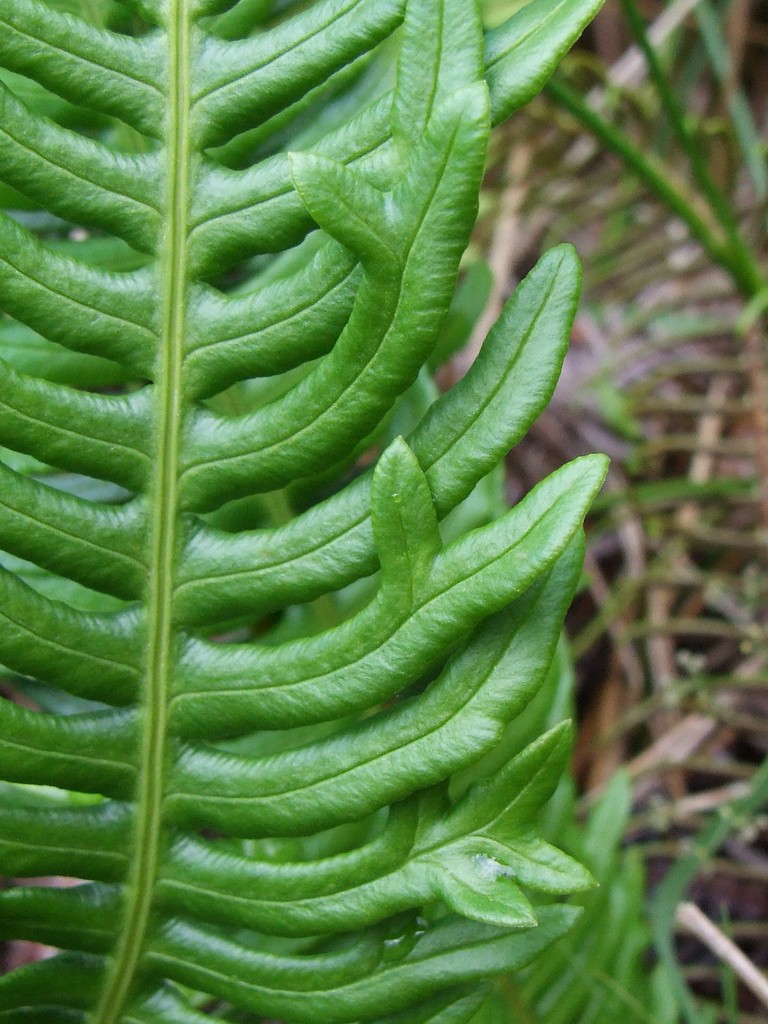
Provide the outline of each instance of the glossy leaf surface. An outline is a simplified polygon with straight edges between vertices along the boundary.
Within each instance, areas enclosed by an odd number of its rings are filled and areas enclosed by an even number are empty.
[[[422,369],[438,349],[475,216],[491,126],[532,96],[595,10],[587,0],[539,0],[485,37],[473,0],[320,0],[309,5],[181,0],[65,5],[49,0],[0,0],[0,199],[0,447],[0,657],[10,685],[36,702],[0,702],[0,855],[4,873],[20,883],[0,894],[0,937],[43,941],[62,952],[0,978],[0,1024],[192,1024],[229,1020],[402,1024],[465,1024],[483,1003],[485,979],[525,965],[572,925],[571,907],[536,905],[536,891],[559,895],[589,887],[589,873],[541,837],[536,822],[568,758],[568,726],[548,731],[462,793],[451,782],[491,751],[546,678],[581,565],[580,525],[606,468],[599,456],[580,459],[547,478],[514,508],[470,531],[445,525],[547,404],[562,362],[579,290],[579,265],[568,246],[547,253],[513,295],[467,376],[438,398]],[[48,875],[77,880],[66,887],[33,884]]]

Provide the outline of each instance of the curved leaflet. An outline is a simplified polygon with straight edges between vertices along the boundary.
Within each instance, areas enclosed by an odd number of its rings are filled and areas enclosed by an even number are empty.
[[[511,298],[468,376],[416,414],[415,394],[432,394],[422,370],[437,349],[476,214],[491,125],[531,96],[594,11],[588,0],[539,0],[484,37],[474,0],[322,0],[308,5],[191,0],[140,0],[92,5],[90,18],[65,12],[51,0],[0,0],[0,171],[9,208],[0,214],[0,492],[0,656],[9,686],[39,703],[0,701],[0,856],[15,886],[0,893],[0,937],[47,942],[61,952],[0,978],[0,1024],[184,1024],[277,1018],[289,1024],[467,1024],[486,999],[486,979],[528,963],[570,927],[576,913],[555,898],[587,888],[590,875],[540,836],[536,820],[562,773],[569,747],[569,727],[560,724],[461,793],[454,780],[491,752],[545,680],[581,567],[581,523],[606,469],[597,455],[565,465],[499,518],[457,536],[452,516],[544,408],[558,377],[579,292],[579,264],[567,245],[546,254]],[[69,888],[35,885],[47,874],[71,877]]]

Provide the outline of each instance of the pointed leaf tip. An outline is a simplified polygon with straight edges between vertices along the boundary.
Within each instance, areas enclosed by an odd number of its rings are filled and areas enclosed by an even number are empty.
[[[407,581],[413,599],[420,590],[420,585],[425,582],[435,557],[441,546],[435,509],[427,479],[416,457],[402,437],[398,437],[388,447],[381,457],[374,473],[371,494],[372,519],[375,541],[382,569],[384,586],[403,587]]]
[[[543,88],[561,59],[602,6],[603,0],[533,0],[521,8],[505,22],[487,34],[485,50],[486,75],[491,91],[493,110],[493,123],[497,125],[530,100]]]
[[[536,927],[538,921],[532,905],[512,878],[510,869],[487,852],[482,851],[480,843],[473,851],[471,842],[446,851],[441,855],[438,868],[438,884],[441,897],[453,911],[462,916],[499,927],[524,928]]]
[[[417,493],[422,492],[424,487],[428,488],[425,475],[416,456],[402,436],[398,436],[388,446],[380,457],[374,471],[372,487],[372,504],[381,498],[386,501],[388,497],[398,496],[410,487],[414,487]]]
[[[550,260],[557,260],[562,267],[575,271],[581,280],[581,261],[579,257],[578,252],[573,244],[569,242],[562,242],[550,249],[544,254],[539,262],[540,265]]]
[[[583,485],[586,489],[591,489],[593,498],[599,492],[606,478],[610,465],[610,460],[607,455],[596,453],[579,457],[573,460],[569,465],[580,468]]]
[[[315,153],[294,152],[289,154],[292,181],[301,200],[310,215],[320,227],[348,248],[365,264],[382,263],[388,275],[399,262],[399,256],[392,247],[393,224],[387,195],[375,188],[357,170]]]

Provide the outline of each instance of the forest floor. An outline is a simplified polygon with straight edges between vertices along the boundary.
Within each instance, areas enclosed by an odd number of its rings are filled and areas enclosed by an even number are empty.
[[[546,246],[568,239],[577,245],[585,270],[585,289],[571,348],[554,402],[509,459],[510,497],[526,490],[549,469],[587,451],[606,451],[612,458],[611,473],[588,526],[587,586],[572,611],[568,630],[577,665],[579,723],[575,767],[585,808],[621,767],[632,779],[635,803],[626,842],[642,849],[652,898],[657,884],[703,834],[715,816],[746,794],[768,752],[768,365],[765,326],[726,268],[718,264],[652,187],[639,179],[546,93],[513,122],[501,141],[489,186],[484,245],[502,297]],[[685,63],[702,39],[702,26],[679,3],[642,11],[647,23],[655,27],[677,9],[685,37],[672,67],[701,152],[757,263],[766,266],[766,197],[759,173],[768,135],[768,6],[734,2],[720,24],[730,69],[728,80],[694,76]],[[607,5],[565,73],[611,124],[645,152],[653,151],[670,179],[698,199],[688,163],[660,122],[661,102],[617,6]],[[759,968],[768,968],[768,817],[753,815],[707,851],[686,897]],[[679,912],[675,950],[692,989],[720,1004],[719,1018],[734,1023],[768,1019],[768,1009],[735,963],[724,993],[723,964],[736,955],[702,930],[700,918]],[[734,95],[750,112],[758,175],[753,177],[733,121]]]

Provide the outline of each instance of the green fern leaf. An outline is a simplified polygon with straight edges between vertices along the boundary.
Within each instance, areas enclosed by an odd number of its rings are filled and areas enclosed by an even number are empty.
[[[439,341],[475,216],[490,126],[534,94],[595,10],[590,0],[537,0],[484,39],[474,0],[320,0],[312,4],[214,0],[142,0],[102,5],[99,24],[48,0],[0,0],[0,171],[8,210],[0,215],[0,444],[9,454],[0,467],[0,655],[10,685],[37,698],[36,708],[0,701],[0,857],[15,886],[0,893],[0,938],[42,941],[59,952],[0,978],[0,1024],[185,1024],[278,1018],[288,1023],[466,1024],[483,1004],[485,979],[527,964],[570,927],[576,912],[535,895],[577,893],[592,883],[583,867],[540,837],[537,818],[562,773],[570,743],[565,724],[537,738],[499,770],[461,791],[454,779],[490,753],[545,680],[581,567],[580,525],[606,469],[599,456],[566,465],[492,523],[450,539],[441,525],[498,463],[546,404],[557,378],[579,294],[579,265],[568,246],[547,253],[513,295],[468,375],[399,433],[391,425]],[[78,880],[66,888],[33,884],[55,874]],[[380,457],[364,472],[355,458],[379,447]]]

